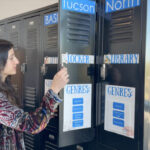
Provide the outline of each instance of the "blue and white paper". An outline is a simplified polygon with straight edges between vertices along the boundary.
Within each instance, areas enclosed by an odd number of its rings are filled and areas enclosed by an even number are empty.
[[[65,53],[67,54],[62,54],[62,63],[71,64],[94,64],[94,55],[83,55],[75,54],[71,54]]]
[[[113,54],[109,55],[104,55],[104,63],[107,64],[139,64],[139,54]]]
[[[131,87],[120,86],[110,85],[106,85],[105,90],[105,114],[104,129],[111,132],[126,136],[132,138],[134,138],[134,129],[135,111],[135,88]],[[127,129],[129,130],[126,130]]]
[[[91,108],[92,86],[91,84],[69,84],[65,86],[64,91],[64,104],[63,125],[63,132],[80,129],[89,128],[91,127]]]

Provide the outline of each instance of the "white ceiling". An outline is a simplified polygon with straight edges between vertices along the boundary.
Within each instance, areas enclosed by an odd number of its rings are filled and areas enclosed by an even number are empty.
[[[13,16],[26,12],[40,8],[53,4],[58,2],[58,0],[0,0],[0,20]]]

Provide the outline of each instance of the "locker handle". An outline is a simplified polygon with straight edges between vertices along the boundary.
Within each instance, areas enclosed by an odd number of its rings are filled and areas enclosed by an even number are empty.
[[[49,139],[54,140],[55,140],[55,136],[51,134],[49,134]]]
[[[43,64],[41,67],[41,74],[45,75],[47,72],[47,68],[46,64]]]
[[[106,64],[102,64],[101,68],[100,69],[100,76],[102,80],[105,80],[106,78]]]
[[[87,69],[87,75],[90,76],[94,76],[95,74],[95,65],[90,65]]]
[[[24,75],[25,72],[27,72],[27,64],[25,63],[24,62],[21,66],[21,71]]]
[[[82,146],[78,145],[76,146],[76,150],[84,150]]]

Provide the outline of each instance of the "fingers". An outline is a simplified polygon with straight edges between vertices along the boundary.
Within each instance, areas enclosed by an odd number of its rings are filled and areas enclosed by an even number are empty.
[[[69,74],[68,73],[64,75],[64,78],[67,84],[69,81]]]
[[[133,131],[132,127],[129,127],[127,126],[123,128],[126,132],[127,135],[130,136],[134,136],[134,129]]]
[[[59,72],[66,72],[67,70],[66,66],[65,68],[64,66],[62,69],[61,68]]]
[[[59,111],[56,109],[53,111],[56,113]]]
[[[69,74],[66,74],[65,77],[68,78],[69,78]]]
[[[64,89],[64,87],[69,81],[69,75],[67,69],[68,68],[63,67],[65,68],[63,68],[58,72],[56,74],[53,79],[51,86],[51,89],[56,93],[58,93],[63,87]]]
[[[68,71],[67,68],[63,67],[58,73],[58,75],[64,79],[68,79],[69,77]]]
[[[54,117],[57,117],[58,115],[58,109],[55,109],[54,112]]]
[[[67,72],[63,72],[62,71],[61,76],[66,77],[68,76],[68,72],[66,71]]]

